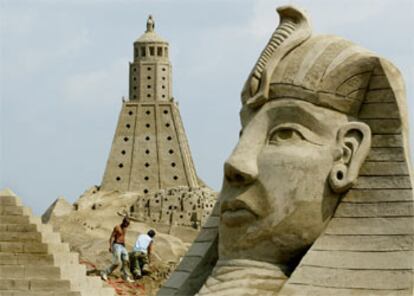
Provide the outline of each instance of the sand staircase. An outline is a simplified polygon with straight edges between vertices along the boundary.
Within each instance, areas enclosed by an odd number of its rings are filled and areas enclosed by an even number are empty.
[[[99,278],[86,276],[86,267],[79,264],[79,254],[69,251],[69,244],[61,242],[60,234],[53,232],[51,225],[42,224],[40,218],[32,216],[30,209],[22,206],[20,199],[10,190],[6,189],[0,192],[0,296],[38,296],[42,295],[77,296],[115,296],[114,290],[109,287],[103,287],[104,283]]]

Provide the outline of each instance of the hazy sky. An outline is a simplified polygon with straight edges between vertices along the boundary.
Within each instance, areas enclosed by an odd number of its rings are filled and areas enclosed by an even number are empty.
[[[148,13],[154,15],[157,33],[170,42],[170,56],[173,67],[173,94],[178,101],[198,174],[210,186],[219,191],[221,184],[223,163],[237,142],[239,127],[240,91],[247,76],[278,23],[275,7],[290,3],[298,4],[310,13],[315,32],[342,36],[386,57],[399,67],[405,77],[411,115],[414,109],[414,42],[412,30],[414,26],[414,1],[410,0],[274,1],[193,1],[153,0],[145,1],[85,0],[63,1],[0,0],[0,188],[11,187],[36,214],[40,214],[61,194],[72,202],[86,189],[101,182],[121,106],[121,96],[128,96],[128,64],[132,59],[132,44],[144,31]],[[413,118],[411,118],[411,137],[413,137]]]

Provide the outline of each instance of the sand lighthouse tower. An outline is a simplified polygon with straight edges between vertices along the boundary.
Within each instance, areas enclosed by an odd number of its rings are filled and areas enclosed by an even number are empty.
[[[198,180],[178,108],[172,96],[172,67],[168,57],[168,42],[157,35],[154,30],[155,25],[152,16],[148,17],[146,32],[134,43],[134,61],[130,64],[129,87],[129,101],[123,102],[115,135],[101,186],[102,190],[132,191],[146,194],[165,188],[180,186],[199,187]]]

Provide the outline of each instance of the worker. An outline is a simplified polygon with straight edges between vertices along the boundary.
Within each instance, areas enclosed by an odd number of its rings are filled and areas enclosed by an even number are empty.
[[[140,279],[143,275],[147,275],[151,273],[149,266],[151,258],[152,249],[153,243],[153,239],[155,235],[155,231],[151,229],[145,234],[139,235],[134,246],[133,250],[130,255],[131,259],[131,272],[135,279]]]
[[[124,217],[120,225],[116,225],[113,230],[110,237],[109,242],[109,250],[112,254],[112,262],[110,266],[101,272],[101,278],[107,282],[108,275],[112,273],[119,265],[122,265],[121,270],[123,279],[128,282],[132,282],[128,272],[129,262],[129,258],[128,253],[125,247],[125,241],[126,231],[130,223],[128,217]]]

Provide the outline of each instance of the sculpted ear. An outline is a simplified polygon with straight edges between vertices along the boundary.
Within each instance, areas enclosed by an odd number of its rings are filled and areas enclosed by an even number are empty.
[[[334,192],[341,193],[350,188],[356,182],[360,169],[366,158],[369,152],[371,144],[371,130],[367,124],[360,122],[351,122],[344,125],[338,130],[337,141],[339,152],[329,176],[330,186]]]

